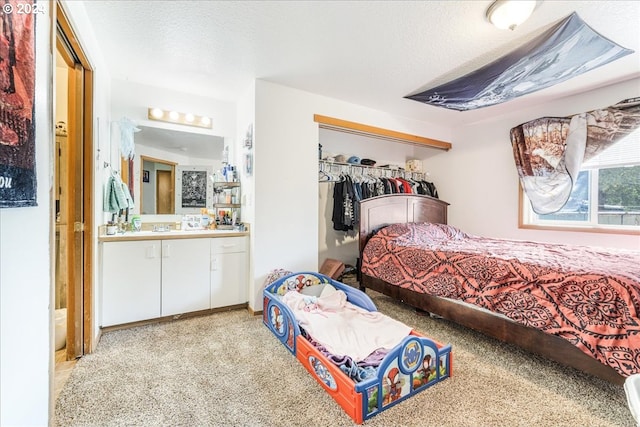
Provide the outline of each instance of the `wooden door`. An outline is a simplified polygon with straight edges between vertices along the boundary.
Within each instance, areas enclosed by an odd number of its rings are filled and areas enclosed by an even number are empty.
[[[59,229],[59,241],[58,253],[53,256],[53,263],[58,255],[60,264],[56,268],[56,275],[59,268],[67,279],[67,339],[66,349],[67,359],[74,359],[92,351],[92,334],[92,263],[93,213],[92,204],[93,174],[93,113],[92,109],[93,85],[93,77],[90,65],[60,2],[55,2],[56,30],[56,48],[63,59],[68,73],[66,92],[56,93],[57,97],[62,98],[67,107],[67,131],[66,146],[61,147],[61,160],[54,165],[54,175],[58,175],[59,209],[52,209],[52,217],[59,213],[66,226]]]
[[[156,199],[157,203],[156,210],[156,214],[173,214],[175,211],[175,207],[173,195],[173,175],[171,170],[156,170]]]
[[[68,120],[69,165],[73,165],[67,172],[66,180],[68,185],[67,198],[68,225],[67,230],[67,249],[68,295],[67,318],[68,322],[67,331],[67,358],[71,359],[81,356],[83,352],[83,307],[82,303],[84,255],[83,251],[84,245],[84,207],[83,203],[84,185],[84,174],[83,159],[84,155],[82,110],[83,102],[83,76],[82,67],[76,63],[73,68],[69,68]]]

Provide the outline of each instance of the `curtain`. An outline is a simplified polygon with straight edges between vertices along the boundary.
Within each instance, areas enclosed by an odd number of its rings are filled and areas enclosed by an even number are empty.
[[[606,108],[582,113],[569,117],[544,117],[524,123],[511,129],[510,135],[516,166],[523,189],[530,200],[533,210],[538,214],[547,214],[560,211],[569,198],[573,185],[583,163],[594,157],[632,132],[640,126],[640,98],[632,98]]]

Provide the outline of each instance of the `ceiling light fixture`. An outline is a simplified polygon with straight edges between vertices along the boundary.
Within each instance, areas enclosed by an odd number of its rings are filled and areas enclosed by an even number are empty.
[[[191,113],[181,113],[176,111],[164,110],[157,108],[150,108],[148,110],[148,119],[153,120],[178,124],[212,129],[212,122],[211,117],[195,115]]]
[[[507,29],[514,30],[516,26],[520,25],[528,19],[536,7],[537,1],[515,0],[496,0],[488,7],[486,14],[487,20],[500,29]]]

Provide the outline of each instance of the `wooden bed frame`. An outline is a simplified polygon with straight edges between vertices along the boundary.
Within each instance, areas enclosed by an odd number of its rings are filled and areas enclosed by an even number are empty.
[[[363,292],[369,288],[401,301],[415,308],[435,314],[461,325],[467,327],[504,342],[515,345],[523,349],[615,384],[623,384],[626,379],[613,369],[592,358],[564,339],[533,328],[521,325],[503,317],[440,297],[419,293],[393,285],[359,272],[360,288]],[[428,196],[409,194],[392,194],[361,200],[360,206],[359,244],[360,260],[365,246],[371,235],[383,226],[395,223],[429,222],[446,224],[448,203]]]

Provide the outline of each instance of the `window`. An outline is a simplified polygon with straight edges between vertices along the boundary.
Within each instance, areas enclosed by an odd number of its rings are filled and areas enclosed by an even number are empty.
[[[640,232],[640,130],[637,130],[583,164],[568,201],[560,211],[551,214],[539,215],[534,212],[526,195],[522,196],[522,223],[524,227],[531,226],[547,228],[573,228],[583,231],[587,230],[608,231],[623,231]]]

